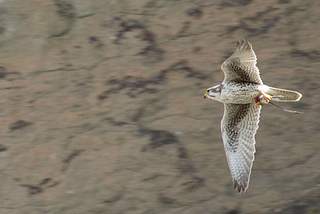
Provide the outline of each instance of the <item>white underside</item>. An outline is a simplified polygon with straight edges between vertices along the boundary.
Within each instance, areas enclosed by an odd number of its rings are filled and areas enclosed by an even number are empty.
[[[217,101],[219,101],[223,103],[244,104],[249,103],[254,103],[256,97],[260,95],[260,91],[265,91],[269,88],[268,87],[267,85],[252,85],[242,86],[234,84],[226,83],[228,84],[224,84],[224,86],[222,90],[219,98],[217,98]]]

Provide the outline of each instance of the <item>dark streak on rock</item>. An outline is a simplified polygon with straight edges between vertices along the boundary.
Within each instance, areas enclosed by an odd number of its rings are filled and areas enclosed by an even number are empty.
[[[176,200],[171,198],[169,198],[163,195],[164,194],[159,194],[158,197],[159,201],[164,204],[169,204],[170,205],[174,203],[175,203]]]
[[[287,165],[287,166],[275,168],[267,168],[261,171],[276,171],[290,168],[300,165],[306,164],[310,159],[316,155],[316,153],[311,153],[313,154],[310,154],[300,160],[298,160],[294,162]],[[261,169],[256,169],[254,170],[258,171]]]
[[[320,53],[317,51],[316,50],[307,52],[307,51],[298,50],[294,50],[289,54],[293,57],[302,58],[308,58],[310,60],[317,60],[317,62],[320,58]]]
[[[41,186],[35,185],[31,185],[23,184],[19,186],[26,187],[27,187],[29,191],[29,195],[33,195],[38,194],[43,192],[43,188],[42,190]]]
[[[154,16],[158,14],[153,13],[138,13],[124,12],[120,12],[118,13],[131,15],[144,16]]]
[[[186,174],[190,174],[192,175],[196,173],[197,171],[193,164],[192,163],[188,158],[184,158],[186,159],[180,159],[178,165],[179,170],[183,173]]]
[[[61,32],[57,34],[52,35],[48,38],[53,37],[60,37],[65,35],[69,33],[73,27],[75,20],[76,14],[75,16],[75,11],[73,5],[65,0],[54,0],[55,3],[58,9],[58,12],[61,18],[65,19],[67,22],[68,23],[66,28]]]
[[[130,31],[134,29],[145,29],[145,26],[143,25],[139,22],[135,20],[130,20],[126,22],[121,22],[121,27],[123,27],[126,32]]]
[[[278,0],[278,4],[285,4],[290,3],[290,0]]]
[[[54,0],[54,3],[55,1],[57,7],[59,8],[58,11],[59,15],[64,18],[71,18],[73,17],[72,13],[73,9],[73,5],[65,0]]]
[[[110,80],[107,84],[112,86],[116,86],[100,94],[97,98],[101,100],[107,99],[110,94],[118,92],[125,89],[130,89],[130,91],[126,93],[128,96],[133,98],[140,94],[144,93],[148,93],[150,94],[158,92],[158,89],[154,88],[154,86],[163,84],[166,79],[166,75],[170,72],[183,70],[182,71],[186,71],[188,79],[189,78],[206,79],[204,78],[208,77],[201,72],[195,70],[189,66],[186,60],[181,60],[166,69],[161,70],[159,74],[149,79],[137,78],[139,77],[126,76],[122,79],[114,79]]]
[[[166,52],[162,49],[160,49],[155,46],[151,45],[150,45],[146,46],[146,47],[142,49],[142,51],[137,54],[142,55],[146,55],[155,54],[153,55],[158,56],[158,58],[157,56],[158,60],[162,60],[163,58],[163,54]]]
[[[44,185],[48,183],[53,179],[50,178],[46,178],[42,180],[39,185]]]
[[[196,167],[193,164],[190,158],[186,149],[183,145],[184,144],[179,143],[178,151],[178,155],[179,159],[178,162],[178,167],[180,171],[184,174],[188,174],[191,176],[191,180],[187,185],[187,190],[190,191],[191,191],[200,187],[204,186],[205,180],[205,178],[199,177],[197,171]]]
[[[163,59],[163,55],[165,52],[163,49],[159,48],[157,44],[155,39],[155,35],[143,25],[139,22],[135,20],[122,21],[120,17],[116,20],[121,20],[120,26],[121,28],[118,32],[114,41],[115,44],[120,44],[121,39],[123,39],[125,33],[136,29],[141,29],[142,31],[142,41],[146,41],[149,43],[146,47],[142,49],[143,50],[137,54],[139,55],[146,55],[150,56],[150,54],[156,55],[158,60],[162,60]]]
[[[52,187],[58,186],[57,185],[60,183],[56,181],[54,182],[53,182],[50,184],[46,186],[51,188]]]
[[[239,209],[235,208],[235,209],[230,210],[225,213],[227,214],[239,214],[240,213]]]
[[[107,121],[113,126],[119,126],[120,127],[128,124],[130,123],[122,122],[118,122],[113,119],[114,118],[109,117],[102,120]]]
[[[150,137],[149,138],[149,144],[143,147],[142,150],[144,152],[148,151],[148,150],[160,147],[165,145],[176,144],[178,143],[178,139],[175,136],[175,135],[169,132],[161,130],[153,130],[141,127],[139,130],[139,131],[142,135]]]
[[[0,152],[3,152],[8,150],[8,148],[4,145],[0,144]]]
[[[186,12],[188,16],[191,16],[197,18],[201,18],[203,14],[202,10],[199,8],[192,8],[186,11]]]
[[[64,164],[62,168],[61,167],[61,171],[64,171],[68,169],[66,168],[68,168],[71,161],[77,156],[81,154],[84,150],[76,150],[69,155],[68,156],[64,161],[63,159],[63,164]]]
[[[32,124],[29,122],[27,122],[23,120],[19,120],[14,123],[10,125],[10,130],[13,131],[19,129],[26,128],[24,127],[28,126]]]
[[[46,179],[42,179],[39,184],[36,185],[22,184],[19,186],[26,187],[27,187],[29,191],[29,195],[33,195],[41,193],[44,191],[45,187],[54,187],[58,185],[60,183],[58,182],[52,182],[52,178],[44,178]]]
[[[48,70],[38,70],[30,72],[33,75],[37,75],[45,73],[58,72],[64,71],[65,72],[75,71],[84,70],[90,71],[95,69],[97,67],[102,63],[107,61],[113,59],[121,58],[123,56],[121,55],[118,56],[106,57],[99,60],[92,64],[92,65],[80,67],[78,68],[73,68],[61,67],[56,69]]]
[[[178,152],[178,159],[179,157],[178,163],[178,167],[181,172],[185,174],[189,174],[192,176],[193,184],[188,186],[192,189],[201,186],[200,183],[204,182],[204,179],[199,177],[197,174],[197,171],[189,157],[188,153],[186,149],[183,145],[184,144],[179,143]]]
[[[156,43],[155,36],[152,32],[144,28],[142,36],[142,40],[145,41],[147,41],[149,44],[144,48],[142,50],[139,54],[140,55],[148,55],[153,54],[158,57],[157,58],[158,60],[162,60],[165,52],[162,48],[161,50]]]
[[[10,87],[0,88],[0,90],[7,90],[18,89],[22,89],[26,87],[17,86],[14,86]]]
[[[8,73],[7,72],[6,68],[1,66],[0,67],[0,79],[1,79],[5,78]]]
[[[193,53],[197,53],[201,51],[202,49],[202,47],[194,47],[192,50]]]
[[[275,17],[272,19],[267,20],[265,25],[260,28],[257,29],[248,27],[245,29],[250,32],[249,37],[252,36],[256,36],[267,33],[270,29],[274,27],[275,23],[277,23],[279,19],[278,17]]]
[[[114,42],[116,44],[120,44],[120,40],[124,38],[124,34],[127,32],[129,32],[135,29],[141,29],[144,27],[137,21],[133,20],[130,20],[126,21],[122,21],[120,24],[121,29],[118,32],[116,36],[116,38]]]
[[[296,214],[319,213],[320,207],[319,198],[308,197],[308,196],[296,200],[285,205],[285,209],[284,207],[281,211],[281,214]]]
[[[95,15],[96,14],[91,13],[89,14],[85,14],[77,16],[78,19],[81,19],[91,17]]]
[[[104,200],[103,202],[109,204],[109,203],[113,203],[118,201],[122,199],[123,198],[123,194],[122,193],[118,193],[117,195],[112,198]]]
[[[171,66],[169,70],[175,71],[182,70],[187,72],[187,77],[191,77],[199,79],[206,79],[206,74],[205,76],[202,72],[196,71],[191,67],[188,66],[188,62],[186,60],[182,60],[178,62]]]
[[[244,18],[246,20],[250,20],[255,21],[260,19],[265,15],[269,14],[271,12],[278,10],[278,8],[276,8],[269,6],[270,7],[266,8],[266,10],[259,12],[254,16],[250,17]]]
[[[20,73],[15,71],[13,72],[8,72],[6,68],[2,66],[0,66],[0,79],[4,79],[5,78],[9,75],[20,75]]]
[[[142,147],[142,152],[145,152],[149,150],[161,147],[165,145],[169,145],[176,144],[178,145],[178,167],[181,172],[181,173],[190,175],[191,179],[186,185],[187,191],[191,191],[204,185],[205,179],[198,176],[197,174],[197,170],[196,169],[189,158],[187,151],[183,146],[178,140],[175,135],[169,132],[161,130],[153,130],[142,127],[140,127],[139,130],[140,134],[144,136],[148,136],[149,138],[149,144]]]
[[[119,21],[121,21],[121,18],[118,16],[113,16],[115,17],[111,17],[108,21],[101,24],[102,27],[108,27],[106,28],[110,27],[114,27],[116,22]]]
[[[259,35],[267,33],[270,29],[274,27],[277,22],[279,21],[279,17],[277,16],[270,18],[262,18],[267,14],[268,14],[273,11],[278,10],[277,8],[269,7],[264,11],[260,12],[258,12],[255,16],[249,17],[247,17],[240,20],[240,24],[236,26],[230,27],[228,30],[228,34],[232,33],[240,29],[242,29],[248,32],[249,32],[248,37],[258,36]],[[264,25],[258,28],[253,28],[249,26],[252,26],[246,22],[250,22],[248,21],[254,22],[261,21],[265,24]]]
[[[57,186],[59,183],[59,182],[51,180],[53,179],[51,178],[46,178],[42,180],[39,184],[41,186],[42,186],[51,187],[49,188]]]
[[[253,1],[251,0],[224,0],[221,5],[224,6],[230,7],[237,6],[243,6],[251,3]]]
[[[109,97],[108,96],[108,95],[127,88],[132,89],[126,94],[130,97],[136,97],[137,94],[146,93],[156,93],[158,89],[150,88],[147,86],[150,84],[149,80],[145,80],[141,78],[137,78],[129,76],[127,76],[122,79],[113,79],[108,82],[109,85],[116,85],[116,87],[108,90],[104,92],[98,96],[98,99],[103,100]]]
[[[191,183],[189,183],[187,190],[190,191],[194,190],[200,187],[204,186],[205,180],[206,179],[201,177],[195,176],[194,175]]]
[[[96,36],[92,36],[88,38],[90,44],[92,44],[98,41],[98,38]]]
[[[110,94],[117,91],[118,90],[114,90],[110,89],[110,90],[105,91],[97,96],[98,99],[101,100],[107,99],[109,95]]]
[[[306,163],[318,153],[312,153],[308,155],[301,160],[298,160],[292,163],[287,166],[286,167],[286,168],[290,168],[298,165],[302,165]]]
[[[143,182],[144,182],[148,181],[153,180],[162,176],[164,175],[158,174],[153,174],[153,175],[147,178],[140,180]]]
[[[145,111],[145,108],[141,107],[142,108],[139,108],[137,112],[132,116],[131,120],[134,122],[138,122],[143,115]]]
[[[306,11],[306,9],[302,7],[296,6],[291,6],[287,8],[286,9],[283,14],[285,16],[289,16],[296,15],[294,14],[298,12],[302,12]]]
[[[96,44],[96,46],[94,47],[98,48],[102,47],[104,45],[102,41],[97,37],[96,36],[92,36],[88,38],[90,44]]]
[[[181,146],[179,146],[179,153],[178,157],[181,158],[186,159],[184,158],[188,158],[188,156],[187,152],[185,148]]]
[[[185,21],[181,29],[177,34],[176,37],[183,37],[185,36],[187,31],[190,29],[191,23],[192,22],[187,21],[186,23]]]
[[[148,30],[144,30],[142,38],[143,41],[148,41],[150,44],[155,45],[155,38],[154,34],[150,31]]]

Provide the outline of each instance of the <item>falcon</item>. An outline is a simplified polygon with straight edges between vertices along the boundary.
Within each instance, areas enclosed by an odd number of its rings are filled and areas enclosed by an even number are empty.
[[[295,91],[288,90],[271,87],[264,85],[261,79],[258,67],[256,65],[257,59],[251,44],[243,39],[242,42],[238,41],[236,51],[222,64],[221,68],[224,73],[224,79],[222,83],[207,89],[204,98],[209,98],[220,102],[224,104],[224,114],[221,123],[221,131],[223,142],[228,164],[231,174],[234,188],[240,193],[245,191],[248,187],[250,178],[251,171],[254,159],[255,147],[255,135],[257,131],[261,109],[264,104],[270,103],[280,108],[271,101],[287,102],[298,102],[303,95]],[[292,111],[282,108],[284,110],[293,113],[301,113],[303,112]]]

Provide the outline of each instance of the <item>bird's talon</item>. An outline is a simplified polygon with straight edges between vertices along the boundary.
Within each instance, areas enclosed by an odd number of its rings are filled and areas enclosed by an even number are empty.
[[[272,96],[269,95],[262,91],[260,91],[263,97],[268,104],[272,99]]]
[[[255,105],[263,105],[269,103],[271,101],[272,97],[268,95],[265,96],[265,94],[261,94],[263,95],[260,95],[256,97],[255,98]]]
[[[272,100],[272,96],[271,96],[267,94],[262,91],[259,92],[262,94],[256,97],[255,98],[255,105],[263,105],[268,103]]]

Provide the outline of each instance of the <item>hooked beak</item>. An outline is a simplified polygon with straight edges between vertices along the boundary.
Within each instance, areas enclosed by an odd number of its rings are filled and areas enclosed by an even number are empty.
[[[204,95],[204,99],[207,98],[208,94],[208,90]]]

